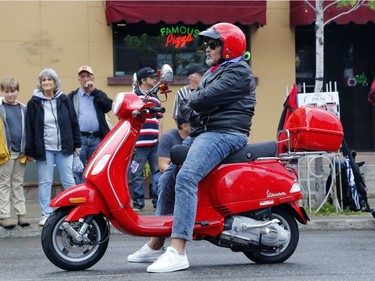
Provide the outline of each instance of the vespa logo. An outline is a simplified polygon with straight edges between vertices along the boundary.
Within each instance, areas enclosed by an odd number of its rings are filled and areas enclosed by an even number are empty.
[[[267,198],[282,196],[284,196],[287,194],[284,192],[273,193],[269,190],[267,190],[266,195]]]

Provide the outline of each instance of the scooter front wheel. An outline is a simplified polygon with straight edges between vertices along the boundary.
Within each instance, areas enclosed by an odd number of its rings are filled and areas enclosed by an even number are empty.
[[[272,210],[272,214],[270,220],[275,218],[279,220],[279,225],[289,232],[289,237],[288,241],[284,244],[278,247],[272,247],[262,246],[261,251],[255,251],[243,252],[247,257],[254,262],[259,263],[281,263],[288,259],[294,252],[298,244],[299,238],[299,230],[298,225],[294,217],[287,211],[280,208],[276,208]]]
[[[109,226],[103,216],[99,215],[95,215],[85,228],[84,233],[80,233],[82,238],[78,239],[72,236],[72,232],[67,231],[67,228],[72,229],[77,232],[82,229],[83,221],[65,222],[65,219],[71,209],[63,207],[56,210],[50,215],[45,224],[42,231],[41,239],[43,250],[47,257],[53,264],[62,269],[70,271],[81,270],[87,269],[97,263],[102,257],[106,251],[109,240]]]

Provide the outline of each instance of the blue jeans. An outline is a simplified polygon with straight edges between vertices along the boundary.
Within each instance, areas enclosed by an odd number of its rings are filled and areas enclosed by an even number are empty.
[[[158,216],[165,215],[172,215],[174,211],[175,197],[175,190],[176,176],[179,170],[178,166],[172,163],[170,163],[168,167],[164,172],[159,179],[158,184],[158,198],[156,212],[155,214]]]
[[[60,176],[61,182],[65,190],[66,189],[75,185],[72,168],[73,160],[73,154],[68,155],[64,155],[61,151],[50,151],[46,150],[46,161],[36,161],[36,165],[38,173],[39,187],[38,189],[39,193],[39,201],[43,216],[48,216],[54,211],[49,205],[51,198],[51,190],[53,182],[54,167],[56,164]]]
[[[101,140],[99,137],[81,136],[81,143],[80,158],[85,167],[92,154],[95,152],[95,151],[98,145],[100,144]],[[82,175],[82,173],[74,173],[74,177],[76,185],[84,182]]]
[[[230,154],[240,150],[249,141],[245,135],[221,133],[215,132],[205,132],[194,138],[190,137],[184,140],[183,144],[191,146],[186,159],[179,172],[177,173],[178,166],[171,164],[159,180],[159,196],[156,215],[164,215],[173,213],[173,205],[174,207],[174,217],[171,237],[191,241],[195,222],[197,203],[198,182],[204,178],[208,173]],[[173,183],[174,177],[176,177],[175,192],[175,198],[169,196],[173,196]],[[175,199],[174,206],[172,200]]]
[[[145,203],[144,202],[144,190],[143,186],[144,180],[144,173],[143,175],[144,168],[147,162],[149,163],[151,175],[157,175],[158,170],[157,155],[157,150],[158,144],[144,147],[137,147],[135,151],[135,155],[133,160],[137,162],[139,165],[137,169],[133,175],[132,173],[132,198],[134,203],[144,207]],[[154,178],[153,181],[154,183]]]
[[[158,199],[158,183],[161,176],[162,175],[160,171],[158,170],[154,175],[153,173],[152,180],[152,203],[154,208],[156,208]]]

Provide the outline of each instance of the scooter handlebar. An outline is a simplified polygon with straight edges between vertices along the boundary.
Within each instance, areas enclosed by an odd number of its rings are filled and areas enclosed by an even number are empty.
[[[156,107],[152,106],[148,108],[149,112],[152,113],[156,113],[160,112],[161,113],[165,113],[166,109],[163,107]]]

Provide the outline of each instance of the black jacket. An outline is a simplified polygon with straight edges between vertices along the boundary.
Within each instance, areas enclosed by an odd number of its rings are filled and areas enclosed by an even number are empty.
[[[25,151],[26,155],[42,161],[46,160],[44,138],[44,110],[42,104],[42,99],[34,95],[27,104],[26,117],[26,146]],[[67,155],[72,154],[76,148],[81,147],[80,131],[77,117],[74,111],[73,106],[69,101],[66,95],[62,94],[57,98],[57,113],[58,125],[60,129],[61,144],[62,152]]]
[[[112,100],[109,98],[107,96],[104,92],[96,88],[95,88],[91,94],[90,95],[94,96],[94,105],[99,124],[99,128],[101,136],[99,137],[102,139],[107,135],[110,130],[110,129],[106,120],[105,113],[109,112],[112,108]],[[79,88],[74,91],[71,92],[68,96],[68,97],[74,106],[75,111],[78,117],[79,107],[79,96],[77,95]]]
[[[245,61],[241,60],[237,62],[228,62],[224,63],[217,68],[213,67],[205,72],[201,80],[197,90],[193,91],[180,105],[180,109],[185,118],[189,118],[194,124],[194,130],[191,135],[194,136],[205,131],[210,131],[249,135],[252,117],[253,116],[256,103],[255,96],[255,82],[253,74],[248,64]]]

